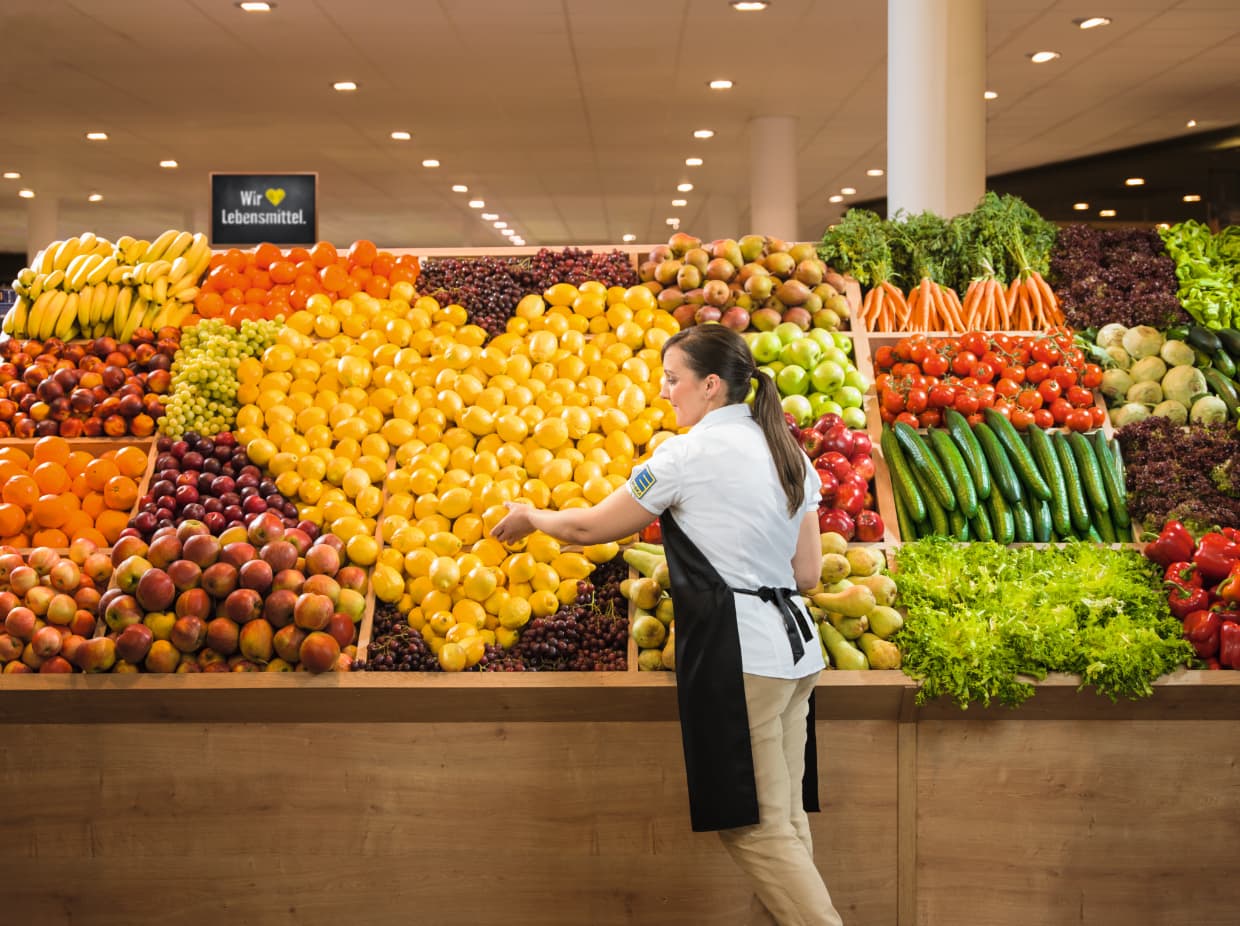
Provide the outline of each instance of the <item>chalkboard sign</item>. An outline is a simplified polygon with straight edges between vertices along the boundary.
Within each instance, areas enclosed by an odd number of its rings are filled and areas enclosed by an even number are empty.
[[[269,242],[280,246],[311,245],[317,241],[317,173],[283,174],[231,174],[211,173],[211,246],[246,246]]]

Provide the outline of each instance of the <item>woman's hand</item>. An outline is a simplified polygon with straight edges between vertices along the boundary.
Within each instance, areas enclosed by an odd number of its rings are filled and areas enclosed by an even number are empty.
[[[513,543],[522,539],[535,530],[530,517],[536,509],[529,505],[509,501],[504,503],[509,513],[491,529],[491,537],[503,543]]]

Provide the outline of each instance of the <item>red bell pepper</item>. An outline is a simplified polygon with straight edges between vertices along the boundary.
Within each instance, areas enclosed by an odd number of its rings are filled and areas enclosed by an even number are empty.
[[[1183,621],[1191,612],[1208,609],[1210,594],[1202,588],[1194,588],[1171,582],[1168,586],[1168,603],[1172,614]]]
[[[1214,593],[1219,601],[1228,606],[1240,605],[1240,563],[1229,572],[1229,573],[1215,588]]]
[[[1225,622],[1220,626],[1219,639],[1218,657],[1220,664],[1224,667],[1234,669],[1240,669],[1240,623]]]
[[[1234,542],[1240,543],[1240,529],[1229,527],[1221,528],[1221,533],[1230,540]]]
[[[1167,566],[1164,575],[1164,582],[1173,583],[1186,587],[1201,588],[1203,584],[1202,577],[1194,564],[1188,561],[1178,561]]]
[[[655,544],[662,544],[661,521],[657,518],[639,532],[640,539],[644,542]]]
[[[1183,620],[1184,637],[1192,644],[1197,655],[1203,659],[1213,656],[1220,651],[1220,629],[1223,622],[1219,618],[1217,613],[1205,610],[1190,612]]]
[[[1181,521],[1173,520],[1166,524],[1157,539],[1147,545],[1144,552],[1147,557],[1165,567],[1177,562],[1191,560],[1193,556],[1195,545],[1191,534]]]
[[[1192,561],[1202,576],[1203,584],[1209,586],[1222,581],[1240,561],[1240,545],[1230,540],[1221,533],[1211,532],[1203,536],[1201,541],[1192,557]]]
[[[1240,623],[1240,607],[1231,606],[1218,602],[1210,606],[1209,610],[1216,612],[1219,616],[1220,620],[1224,622],[1233,622]]]
[[[1216,657],[1210,657],[1204,660],[1206,670],[1218,670],[1222,668],[1221,664]]]

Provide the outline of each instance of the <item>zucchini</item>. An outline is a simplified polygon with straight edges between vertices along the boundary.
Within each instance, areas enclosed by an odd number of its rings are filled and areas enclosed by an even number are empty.
[[[1092,526],[1102,538],[1103,542],[1109,544],[1117,543],[1117,535],[1109,513],[1105,511],[1100,511],[1095,509],[1093,513]]]
[[[1036,498],[1050,501],[1051,493],[1049,487],[1037,469],[1031,453],[1010,421],[992,408],[988,408],[984,410],[984,419],[1002,445],[1013,465],[1019,478]]]
[[[1011,507],[1014,523],[1014,537],[1016,542],[1029,543],[1034,542],[1034,525],[1032,516],[1027,506],[1031,503],[1027,500],[1023,500]],[[1043,500],[1033,499],[1032,504],[1044,504]]]
[[[1208,367],[1203,372],[1207,384],[1215,395],[1222,399],[1228,410],[1228,416],[1233,419],[1240,416],[1240,392],[1232,380],[1215,367]]]
[[[948,513],[951,535],[951,539],[962,542],[966,542],[970,539],[969,528],[969,523],[959,507]]]
[[[977,509],[978,503],[977,491],[963,457],[957,446],[949,434],[945,430],[930,428],[927,433],[931,448],[936,455],[954,490],[957,507],[966,519],[973,516]]]
[[[1052,437],[1052,442],[1064,475],[1070,518],[1073,529],[1079,534],[1090,529],[1091,521],[1076,462],[1069,444],[1061,432],[1056,432]]]
[[[1046,543],[1051,541],[1054,531],[1053,520],[1051,510],[1051,503],[1041,500],[1034,500],[1030,505],[1033,522],[1033,528],[1034,540],[1039,543]]]
[[[1190,325],[1185,339],[1189,345],[1212,356],[1223,349],[1223,344],[1215,333],[1199,325]]]
[[[1020,483],[1012,466],[998,439],[985,423],[978,423],[972,430],[983,450],[994,484],[1000,494],[1004,495],[1008,503],[1013,503],[1019,500],[1021,496]]]
[[[1215,332],[1225,352],[1231,357],[1233,361],[1240,357],[1240,332],[1233,328],[1225,328]]]
[[[1100,466],[1103,480],[1109,502],[1109,513],[1116,528],[1128,528],[1131,524],[1126,504],[1126,492],[1122,475],[1103,431],[1099,429],[1093,435],[1094,450]]]
[[[987,499],[991,491],[991,483],[989,471],[983,451],[966,418],[954,409],[949,407],[944,409],[943,422],[956,443],[972,477],[979,501]]]
[[[936,457],[916,430],[902,422],[897,422],[893,429],[898,442],[914,472],[918,474],[920,482],[926,490],[933,494],[941,507],[947,512],[956,508],[956,500],[946,476],[940,467]]]
[[[1015,523],[1012,509],[1002,491],[992,492],[989,502],[991,517],[991,526],[995,541],[1004,545],[1012,543],[1015,537]]]
[[[1236,365],[1229,353],[1225,350],[1216,351],[1212,356],[1212,368],[1217,370],[1226,377],[1235,377],[1237,370]]]
[[[1083,487],[1092,508],[1097,511],[1104,512],[1109,511],[1109,503],[1098,462],[1089,443],[1083,435],[1074,431],[1068,433],[1066,438],[1076,460]]]
[[[918,536],[915,523],[910,517],[901,492],[896,490],[893,493],[896,511],[898,528],[901,542],[907,543],[916,540]]]
[[[925,503],[920,491],[893,431],[889,427],[884,427],[880,439],[880,447],[887,465],[895,493],[899,497],[903,497],[908,515],[913,522],[925,521],[927,514]]]
[[[1060,466],[1049,436],[1045,430],[1032,424],[1027,431],[1030,449],[1041,472],[1051,490],[1051,497],[1047,503],[1055,531],[1064,536],[1071,531],[1071,524],[1063,472]]]
[[[911,471],[925,501],[927,512],[928,528],[924,530],[919,529],[919,536],[935,535],[940,536],[950,536],[950,526],[946,511],[940,504],[934,493],[929,490],[926,478],[920,470],[913,468]]]
[[[978,541],[991,541],[994,539],[986,504],[979,504],[976,514],[969,522],[972,534]]]

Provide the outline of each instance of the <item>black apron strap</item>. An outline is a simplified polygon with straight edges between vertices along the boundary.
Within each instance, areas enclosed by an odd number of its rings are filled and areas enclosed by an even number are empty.
[[[796,593],[790,589],[765,586],[757,589],[730,589],[735,593],[757,597],[768,603],[775,604],[781,612],[794,659],[794,664],[805,656],[805,643],[810,642],[813,638],[811,629],[803,613],[792,600]]]

